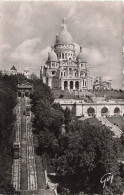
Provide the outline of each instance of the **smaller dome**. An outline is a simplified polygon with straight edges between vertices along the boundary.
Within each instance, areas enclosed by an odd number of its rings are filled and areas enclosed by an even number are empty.
[[[51,52],[48,53],[48,61],[57,61],[57,56],[55,52],[54,53],[54,48],[55,47],[51,46]]]
[[[29,71],[29,67],[25,67],[24,70],[25,71]]]
[[[78,55],[77,56],[76,61],[81,62],[86,62],[86,59],[82,50],[82,46],[80,46],[80,51]]]

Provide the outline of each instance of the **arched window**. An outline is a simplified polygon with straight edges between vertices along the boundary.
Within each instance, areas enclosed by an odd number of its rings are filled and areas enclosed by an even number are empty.
[[[75,88],[78,89],[79,89],[79,81],[76,81],[75,84]]]
[[[95,109],[93,107],[89,107],[87,111],[89,117],[90,116],[94,116],[95,114]]]
[[[62,53],[62,59],[64,59],[64,53]]]
[[[103,107],[101,110],[101,115],[103,116],[107,116],[108,114],[108,108],[107,107]]]
[[[71,75],[72,70],[73,69],[69,68],[69,75]]]
[[[70,81],[70,89],[73,89],[73,81]]]
[[[120,110],[117,106],[114,110],[114,115],[118,116],[119,114],[120,116]]]
[[[64,88],[65,90],[68,86],[68,82],[66,81],[64,81]]]

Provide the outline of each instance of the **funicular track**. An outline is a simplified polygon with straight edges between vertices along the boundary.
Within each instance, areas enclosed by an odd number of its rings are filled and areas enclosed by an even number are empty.
[[[30,115],[26,117],[26,129],[27,145],[27,163],[28,179],[28,190],[37,190],[37,182],[36,167],[35,158],[34,151],[33,138],[32,129],[31,116],[31,112],[30,110]],[[29,98],[26,98],[26,106],[30,106],[30,102]]]
[[[20,154],[19,158],[15,159],[13,159],[12,172],[12,184],[16,191],[27,190],[37,190],[37,180],[36,167],[34,151],[33,138],[32,129],[31,114],[31,110],[29,115],[23,113],[26,111],[26,106],[30,107],[30,99],[27,97],[18,97],[17,100],[18,102],[16,108],[16,113],[15,132],[15,141],[16,143],[20,143]]]
[[[17,192],[18,189],[19,191],[20,189],[20,177],[21,163],[20,158],[16,159],[13,159],[12,172],[12,182],[13,186]],[[16,111],[16,115],[15,130],[15,142],[18,143],[21,141],[21,110],[20,99],[18,96],[17,100],[18,104],[17,102]]]

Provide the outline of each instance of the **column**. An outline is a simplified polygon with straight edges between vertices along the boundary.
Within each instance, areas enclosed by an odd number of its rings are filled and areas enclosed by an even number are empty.
[[[61,81],[61,89],[64,90],[64,83],[65,82]]]
[[[68,80],[68,86],[67,87],[69,91],[70,88],[70,82]]]
[[[75,81],[73,81],[73,90],[75,90]]]

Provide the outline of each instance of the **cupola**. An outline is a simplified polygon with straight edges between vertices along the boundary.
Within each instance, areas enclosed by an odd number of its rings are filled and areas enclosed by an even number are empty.
[[[78,55],[77,56],[76,61],[79,62],[86,62],[86,59],[82,50],[82,46],[80,46],[80,51]]]
[[[51,52],[48,53],[48,61],[57,61],[57,56],[55,52],[54,51],[54,46],[51,46]]]
[[[67,45],[73,44],[73,40],[71,34],[67,31],[66,24],[66,19],[65,18],[63,19],[62,30],[59,35],[57,33],[56,38],[56,45],[60,44],[61,46],[61,44],[64,45],[64,44]]]

